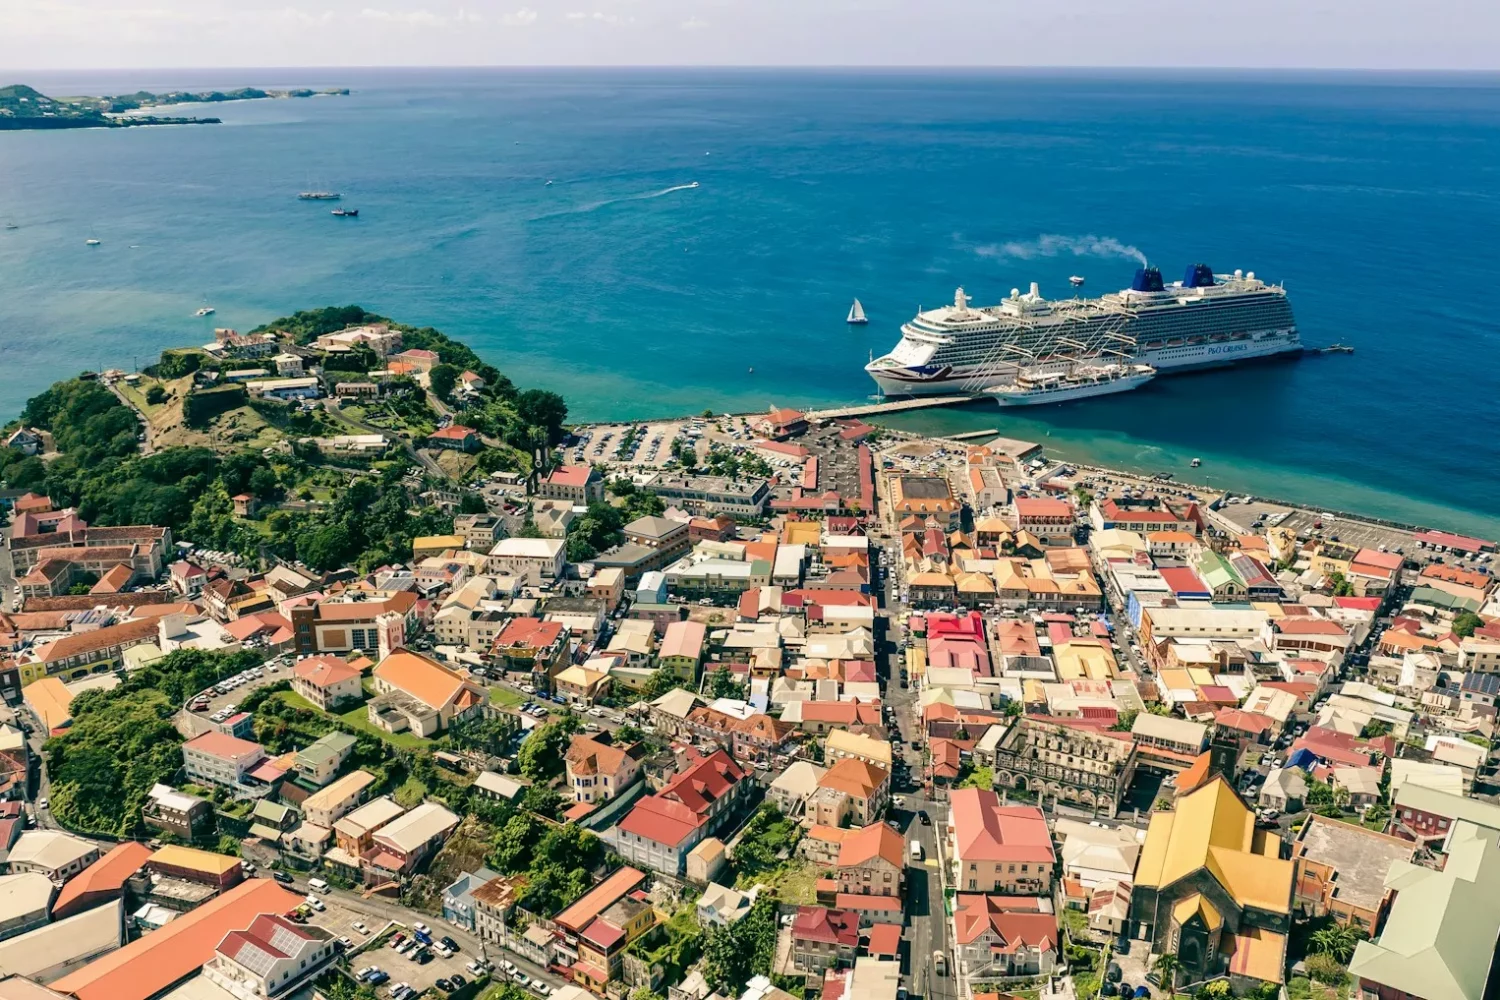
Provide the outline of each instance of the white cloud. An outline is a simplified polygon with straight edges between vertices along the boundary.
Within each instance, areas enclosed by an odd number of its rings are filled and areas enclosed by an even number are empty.
[[[566,14],[566,19],[573,21],[579,21],[587,19],[589,15],[585,12],[579,11],[573,11]]]
[[[362,17],[378,21],[416,26],[442,26],[448,24],[448,18],[423,8],[410,11],[389,11],[380,9],[364,8],[360,13]]]
[[[539,17],[536,10],[524,7],[511,14],[507,14],[502,17],[502,23],[508,26],[528,26],[535,23]]]
[[[695,16],[681,23],[681,30],[698,30],[708,27],[708,22]]]

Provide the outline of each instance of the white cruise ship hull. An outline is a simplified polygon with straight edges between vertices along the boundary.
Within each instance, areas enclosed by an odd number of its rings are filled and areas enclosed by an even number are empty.
[[[991,394],[1001,407],[1058,404],[1133,390],[1150,381],[1155,377],[1154,371],[1130,376],[1055,390],[1030,392],[995,392]]]
[[[1129,357],[1132,363],[1149,365],[1164,374],[1222,367],[1289,354],[1300,354],[1303,349],[1296,333],[1266,334],[1259,339],[1170,347],[1141,351]],[[883,394],[890,396],[921,396],[978,394],[1013,381],[1017,370],[983,370],[978,366],[925,365],[908,367],[884,366],[878,360],[865,367]],[[1064,370],[1067,361],[1057,363],[1056,370]]]

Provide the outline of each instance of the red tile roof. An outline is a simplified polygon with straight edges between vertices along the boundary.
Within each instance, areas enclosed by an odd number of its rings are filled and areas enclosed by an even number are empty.
[[[1216,725],[1254,734],[1261,734],[1275,727],[1275,721],[1268,716],[1232,708],[1227,708],[1219,711],[1215,717]]]
[[[1210,593],[1210,589],[1192,569],[1185,567],[1166,567],[1158,570],[1159,574],[1167,584],[1174,594],[1191,593]]]
[[[1004,862],[1035,862],[1052,863],[1055,857],[1045,818],[1039,809],[1029,806],[1001,806],[997,794],[989,789],[964,788],[953,790],[950,799],[951,815],[959,856],[965,860]]]
[[[1040,497],[1017,497],[1014,502],[1018,517],[1023,520],[1034,518],[1055,518],[1059,517],[1072,518],[1074,511],[1072,504],[1068,500]]]
[[[621,830],[669,847],[677,847],[697,828],[707,822],[713,803],[725,797],[744,776],[744,772],[724,751],[719,750],[695,763],[672,779],[659,793],[641,799],[620,824]]]
[[[260,744],[215,731],[202,734],[184,744],[185,748],[199,751],[229,760],[237,760],[249,757],[257,758],[264,755],[264,750]]]
[[[1347,636],[1346,631],[1337,623],[1324,619],[1295,617],[1274,620],[1272,624],[1278,633],[1290,635],[1314,635]]]
[[[856,948],[859,942],[859,918],[854,914],[844,911],[812,906],[800,906],[792,924],[793,939]]]
[[[1428,531],[1414,534],[1412,538],[1430,545],[1439,545],[1466,551],[1475,552],[1488,550],[1493,551],[1496,547],[1496,542],[1437,531]]]
[[[478,432],[475,429],[460,425],[454,424],[428,435],[429,439],[462,441],[472,436],[477,436]]]
[[[1056,950],[1059,938],[1055,916],[1049,913],[1019,912],[1006,908],[1007,900],[1003,897],[964,893],[958,895],[955,911],[955,923],[958,942],[969,945],[991,930],[1001,939],[992,947],[1002,953],[1011,953],[1026,948],[1035,948],[1043,951]]]
[[[902,927],[898,924],[880,923],[869,928],[867,950],[868,954],[876,956],[893,956],[898,954],[900,942],[902,937]]]
[[[581,488],[586,486],[594,472],[592,466],[586,465],[562,465],[554,469],[548,476],[546,482],[555,485]]]
[[[556,642],[564,627],[562,623],[551,621],[546,621],[532,617],[518,617],[507,623],[494,641],[494,650],[515,649],[546,649]]]

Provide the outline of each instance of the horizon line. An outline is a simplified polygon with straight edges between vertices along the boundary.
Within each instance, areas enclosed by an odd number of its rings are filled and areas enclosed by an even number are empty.
[[[724,71],[923,72],[944,74],[1024,72],[1122,73],[1260,73],[1381,74],[1447,76],[1500,76],[1500,66],[1489,68],[1342,66],[1253,66],[1050,64],[1021,65],[1009,64],[805,64],[799,63],[777,64],[749,63],[742,64],[636,63],[584,64],[557,63],[421,64],[323,65],[165,65],[10,67],[12,73],[208,72],[268,71],[300,71],[333,72],[388,70],[464,71],[487,70],[536,71]]]

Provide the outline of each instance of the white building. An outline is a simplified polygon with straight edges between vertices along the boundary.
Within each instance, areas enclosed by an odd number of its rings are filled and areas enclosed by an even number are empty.
[[[295,924],[279,914],[261,914],[255,918],[247,929],[227,933],[215,948],[214,956],[203,966],[202,975],[226,990],[238,1000],[262,1000],[287,994],[296,984],[310,980],[332,962],[337,953],[335,936],[327,930],[310,924]]]
[[[566,564],[564,540],[559,538],[505,538],[495,544],[489,554],[487,569],[489,573],[511,575],[537,584],[561,578]]]
[[[9,856],[9,870],[13,875],[33,872],[43,874],[58,887],[100,858],[100,851],[96,845],[64,833],[41,830],[31,830],[22,834],[11,849]]]

